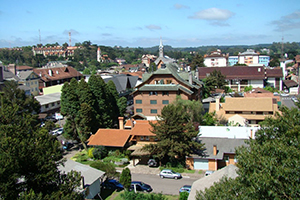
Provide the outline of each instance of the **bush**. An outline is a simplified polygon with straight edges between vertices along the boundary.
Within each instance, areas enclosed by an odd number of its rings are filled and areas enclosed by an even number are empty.
[[[94,148],[89,148],[88,151],[88,157],[90,158],[94,158],[93,154]]]
[[[124,188],[128,189],[130,187],[131,183],[131,173],[129,169],[130,168],[125,167],[127,168],[123,169],[120,177],[120,182],[124,187]]]
[[[119,173],[117,172],[115,167],[113,163],[108,163],[100,161],[95,161],[97,162],[93,162],[90,166],[94,168],[98,169],[105,172],[107,177],[110,178],[115,178],[119,177]]]
[[[108,151],[107,150],[104,146],[98,146],[94,148],[93,155],[94,158],[99,160],[104,158],[108,155]]]
[[[189,193],[187,192],[181,192],[179,198],[179,200],[187,200],[188,199]]]
[[[139,193],[139,192],[137,193],[126,191],[125,192],[121,194],[122,199],[127,200],[134,200],[132,199],[141,200],[167,200],[167,197],[164,196],[160,193],[157,194],[153,193],[146,194],[144,193]]]

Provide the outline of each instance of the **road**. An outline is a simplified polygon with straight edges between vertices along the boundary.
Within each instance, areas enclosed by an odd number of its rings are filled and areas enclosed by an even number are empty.
[[[161,179],[158,175],[148,174],[131,174],[132,176],[132,181],[141,181],[148,184],[153,188],[153,192],[156,193],[168,194],[175,195],[179,195],[179,189],[184,185],[192,185],[194,181],[195,181],[199,179],[183,177],[184,178],[176,180],[174,179]]]
[[[282,105],[284,105],[288,107],[289,109],[293,107],[296,107],[294,103],[291,99],[293,96],[292,94],[292,96],[282,97],[281,98]]]

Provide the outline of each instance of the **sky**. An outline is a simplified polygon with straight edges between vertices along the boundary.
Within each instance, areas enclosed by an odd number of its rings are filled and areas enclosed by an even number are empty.
[[[300,42],[300,0],[252,0],[248,1],[236,0],[148,0],[53,0],[0,0],[0,47],[12,47],[31,46],[39,43],[46,44],[52,44],[57,42],[61,45],[66,42],[69,44],[69,32],[71,32],[71,46],[88,40],[93,44],[106,46],[137,47],[151,47],[158,46],[161,38],[164,46],[169,45],[173,47],[194,47],[214,45],[251,45],[278,42]]]

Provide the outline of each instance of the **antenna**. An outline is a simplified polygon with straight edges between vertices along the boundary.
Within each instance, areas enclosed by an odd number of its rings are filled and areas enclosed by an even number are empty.
[[[71,48],[71,32],[69,32],[69,45]]]
[[[281,55],[283,60],[284,56],[284,37],[282,34],[282,39],[281,50],[281,54],[283,55]]]

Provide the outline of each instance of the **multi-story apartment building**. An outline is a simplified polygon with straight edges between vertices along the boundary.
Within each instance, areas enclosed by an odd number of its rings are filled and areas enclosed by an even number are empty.
[[[32,50],[35,57],[37,54],[41,54],[46,57],[49,56],[55,56],[62,57],[73,56],[76,49],[80,48],[81,47],[73,46],[72,46],[65,48],[61,46],[51,46],[47,47],[32,47]]]
[[[243,52],[238,54],[238,56],[229,56],[228,59],[228,65],[231,66],[232,66],[238,63],[241,64],[245,64],[248,66],[268,66],[270,60],[270,56],[264,55],[260,55],[257,53],[252,49],[247,49],[247,51]]]
[[[210,55],[204,55],[204,62],[205,66],[210,67],[226,67],[227,65],[227,59],[228,55],[223,54],[222,55],[221,50],[218,49],[217,51],[212,51]]]
[[[182,99],[189,100],[200,100],[201,90],[203,83],[195,78],[194,72],[179,71],[179,66],[174,63],[169,63],[167,64],[161,64],[160,68],[154,72],[148,73],[143,73],[143,81],[140,85],[136,86],[134,93],[133,91],[134,107],[134,114],[144,115],[143,116],[148,119],[155,119],[156,116],[161,114],[162,108],[176,100],[176,96],[180,95]]]

